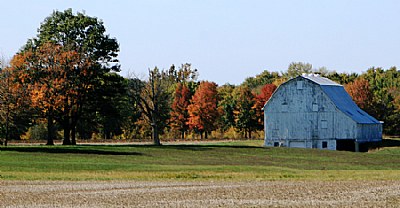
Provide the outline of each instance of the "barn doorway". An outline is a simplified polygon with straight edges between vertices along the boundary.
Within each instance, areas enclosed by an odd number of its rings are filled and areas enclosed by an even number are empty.
[[[347,151],[351,151],[355,152],[355,140],[353,139],[340,139],[336,140],[336,150]]]

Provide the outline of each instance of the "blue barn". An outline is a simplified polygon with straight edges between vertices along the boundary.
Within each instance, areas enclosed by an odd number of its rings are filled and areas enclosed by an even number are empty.
[[[349,150],[358,151],[360,144],[368,142],[378,142],[382,140],[382,123],[377,120],[358,107],[351,98],[342,85],[336,83],[329,79],[315,75],[303,75],[289,80],[281,85],[274,93],[264,107],[264,112],[265,146],[278,146],[325,149],[336,150]]]

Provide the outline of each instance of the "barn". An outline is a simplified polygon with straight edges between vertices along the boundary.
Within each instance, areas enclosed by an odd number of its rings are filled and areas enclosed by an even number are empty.
[[[382,139],[382,122],[380,122],[359,108],[345,90],[343,86],[327,78],[322,77],[318,75],[311,74],[309,75],[303,75],[289,80],[278,87],[278,88],[266,103],[263,109],[264,113],[265,146],[278,146],[340,150],[359,151],[362,144],[373,142],[380,142]]]

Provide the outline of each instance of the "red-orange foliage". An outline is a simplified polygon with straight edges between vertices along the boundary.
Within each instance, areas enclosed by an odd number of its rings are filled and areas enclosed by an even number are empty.
[[[256,102],[254,108],[256,108],[257,125],[260,130],[263,128],[263,121],[264,115],[262,109],[267,101],[268,101],[277,88],[274,84],[265,84],[261,90],[260,94],[256,96]]]
[[[26,83],[30,96],[32,107],[36,108],[41,111],[48,120],[48,129],[52,128],[53,121],[56,113],[69,117],[79,109],[77,107],[73,108],[77,103],[83,87],[81,86],[83,82],[75,78],[88,76],[87,69],[91,64],[81,56],[83,56],[75,51],[68,50],[64,47],[60,45],[51,43],[46,43],[36,48],[27,49],[22,53],[16,55],[11,62],[11,66],[18,69],[18,77],[21,83]],[[50,133],[49,129],[49,137],[51,137]],[[49,141],[50,145],[53,142]],[[76,70],[78,68],[83,70]]]
[[[370,91],[369,83],[368,81],[362,78],[358,78],[353,82],[346,85],[345,88],[356,104],[362,109],[367,111],[367,112],[371,110],[373,99],[373,94],[371,90]]]
[[[181,132],[181,138],[184,139],[185,133],[188,129],[189,128],[188,124],[189,118],[188,107],[190,103],[190,99],[191,97],[190,92],[188,88],[185,84],[179,83],[178,82],[175,92],[174,100],[171,107],[172,109],[171,114],[170,121],[172,129],[177,130]]]
[[[192,98],[192,102],[188,107],[189,116],[190,115],[188,123],[190,128],[201,133],[206,132],[205,136],[207,139],[207,134],[216,128],[215,126],[215,122],[218,116],[217,101],[217,84],[213,82],[202,81],[199,86]]]
[[[17,121],[19,116],[23,116],[29,107],[30,104],[28,94],[25,87],[24,83],[18,81],[19,76],[18,75],[17,70],[11,67],[7,67],[0,70],[0,118],[2,125],[4,124],[3,128],[5,135],[5,139],[4,143],[6,146],[11,134],[10,130],[14,128],[19,129],[16,131],[22,130],[17,128],[18,124]],[[12,135],[15,136],[20,136],[18,135]]]
[[[46,43],[36,49],[31,49],[15,56],[10,64],[15,68],[24,69],[19,71],[19,80],[23,83],[29,83],[28,87],[31,95],[31,99],[33,107],[39,108],[43,113],[48,114],[57,109],[61,111],[64,110],[66,104],[65,101],[68,97],[76,96],[77,93],[75,88],[70,87],[75,83],[71,83],[70,74],[72,74],[76,66],[80,65],[80,58],[78,53],[74,51],[67,51],[62,46],[50,43]]]
[[[17,70],[13,66],[11,61],[11,67],[4,68],[0,71],[1,75],[0,86],[1,84],[1,92],[2,100],[0,104],[5,104],[10,105],[11,109],[24,108],[29,106],[29,94],[27,90],[26,83],[23,81],[27,79]]]
[[[272,84],[266,84],[266,86],[265,84],[261,90],[261,92],[257,97],[257,99],[261,101],[262,102],[264,103],[261,105],[264,105],[269,99],[275,91],[277,89],[276,85]]]

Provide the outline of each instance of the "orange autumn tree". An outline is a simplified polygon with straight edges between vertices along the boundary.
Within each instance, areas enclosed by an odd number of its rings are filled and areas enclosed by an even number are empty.
[[[257,128],[258,130],[262,130],[263,128],[264,113],[262,109],[267,101],[268,101],[274,92],[277,88],[276,85],[272,84],[267,84],[262,87],[260,94],[259,94],[255,97],[256,101],[256,102],[253,108],[255,109],[257,121]]]
[[[25,61],[26,57],[26,53],[22,55],[15,55],[10,61],[9,65],[1,70],[0,75],[1,76],[0,87],[1,94],[0,101],[0,113],[5,122],[5,130],[6,144],[11,137],[17,139],[29,128],[30,122],[32,122],[33,112],[31,106],[31,102],[29,90],[29,84],[30,80],[29,76],[26,72],[28,67]]]
[[[48,133],[47,138],[47,145],[53,145],[54,136],[55,128],[54,130],[55,119],[61,115],[61,113],[69,104],[64,101],[69,97],[76,96],[76,90],[70,87],[71,85],[68,75],[76,66],[80,65],[78,53],[74,51],[68,51],[63,46],[51,43],[46,43],[36,48],[31,48],[17,55],[15,58],[22,59],[19,63],[26,66],[25,75],[29,79],[29,83],[28,87],[32,104],[32,107],[36,108],[47,120],[47,129]]]
[[[193,96],[191,104],[188,106],[189,118],[188,122],[190,129],[194,130],[194,131],[199,133],[202,140],[203,136],[203,133],[205,133],[205,138],[208,139],[208,134],[216,128],[215,122],[219,114],[217,107],[217,100],[218,95],[217,88],[217,84],[213,82],[204,81],[200,83],[200,84]]]
[[[373,94],[371,90],[370,89],[369,82],[363,78],[359,78],[355,80],[353,81],[355,82],[350,83],[345,86],[345,89],[349,94],[352,98],[355,103],[362,109],[370,113],[373,107]]]
[[[170,118],[170,122],[171,128],[180,132],[181,132],[181,139],[185,139],[185,133],[188,131],[189,127],[188,123],[189,119],[189,116],[188,107],[190,103],[190,99],[191,97],[189,88],[183,83],[178,83],[176,87],[174,98],[171,108]]]
[[[6,147],[10,136],[10,130],[11,128],[14,124],[11,113],[15,111],[16,110],[16,106],[14,100],[15,97],[13,91],[15,88],[13,85],[12,78],[11,69],[7,67],[3,68],[0,68],[0,110],[1,108],[0,114],[1,130],[4,137],[4,141],[0,140],[0,144],[3,144],[3,141]]]
[[[88,107],[91,96],[102,83],[106,82],[105,78],[106,74],[112,71],[118,72],[120,69],[119,61],[117,58],[119,50],[119,45],[116,39],[107,34],[103,22],[97,18],[88,16],[84,13],[77,12],[76,14],[72,12],[72,8],[64,11],[55,11],[48,17],[44,20],[38,29],[38,33],[36,37],[29,40],[24,47],[23,51],[40,48],[50,42],[58,46],[62,46],[62,52],[61,56],[74,56],[74,59],[69,59],[65,62],[59,61],[61,67],[64,71],[63,76],[57,77],[61,80],[54,80],[58,82],[64,81],[64,89],[68,89],[64,95],[62,111],[58,119],[64,131],[64,137],[63,144],[67,145],[72,144],[76,144],[76,127],[79,121],[84,115],[84,109]],[[40,64],[40,60],[34,64]],[[75,54],[68,54],[73,52]]]
[[[29,110],[30,108],[30,101],[27,90],[26,80],[17,67],[15,69],[15,65],[19,60],[15,58],[11,60],[10,66],[5,67],[0,70],[0,110],[1,129],[4,136],[4,145],[7,146],[8,140],[13,136],[18,137],[25,132],[28,127],[27,124],[31,117]]]

